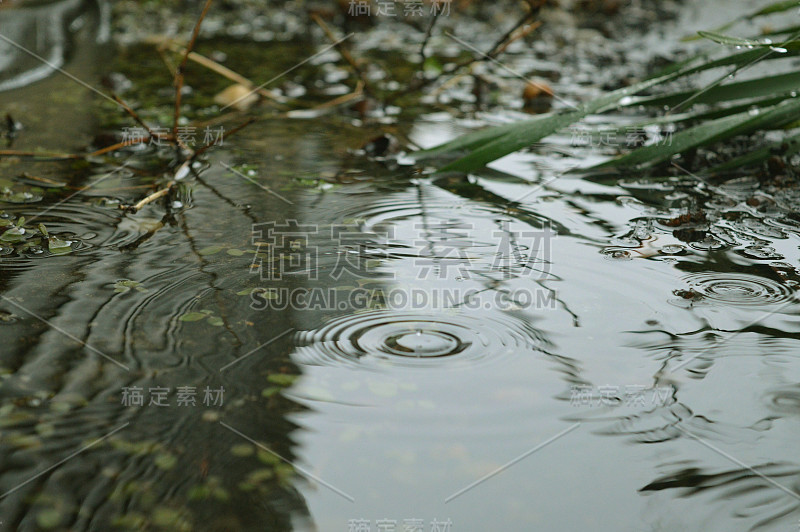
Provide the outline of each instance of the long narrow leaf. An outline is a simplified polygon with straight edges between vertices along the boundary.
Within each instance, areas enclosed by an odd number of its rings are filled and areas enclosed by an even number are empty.
[[[762,8],[757,10],[746,17],[747,19],[751,20],[758,17],[775,13],[787,11],[791,9],[800,7],[800,1],[796,0],[782,0],[768,5]]]
[[[502,136],[518,127],[519,127],[520,121],[499,126],[489,127],[462,135],[451,141],[428,149],[415,152],[414,155],[417,160],[422,160],[427,159],[445,154],[454,154],[467,152]],[[553,115],[551,114],[544,114],[529,121],[545,121],[550,119]]]
[[[723,173],[732,170],[751,166],[762,163],[772,156],[775,150],[780,150],[781,155],[786,156],[790,156],[800,151],[800,134],[796,134],[788,137],[780,141],[773,142],[767,145],[737,157],[708,169],[706,173],[713,173],[711,174]]]
[[[725,45],[745,47],[749,48],[764,47],[772,47],[776,45],[770,40],[765,40],[741,38],[727,35],[721,33],[709,31],[698,31],[698,35],[709,40]]]
[[[692,148],[711,144],[724,139],[758,130],[779,127],[800,117],[800,99],[791,99],[769,109],[763,110],[755,116],[747,112],[709,121],[674,135],[671,142],[642,147],[621,157],[593,167],[592,170],[616,167],[651,166],[665,161],[677,154]]]
[[[622,99],[679,76],[679,72],[659,78],[650,79],[615,91],[582,105],[573,111],[533,119],[478,132],[423,152],[419,152],[414,156],[421,158],[475,148],[472,152],[440,169],[441,172],[450,171],[472,171],[504,156],[529,146],[547,136],[580,120],[584,117],[619,103]]]
[[[800,90],[800,71],[722,85],[711,89],[694,99],[694,103],[714,103],[725,101],[773,96]],[[634,98],[629,104],[633,105],[672,106],[684,101],[697,91],[682,91],[661,96]]]

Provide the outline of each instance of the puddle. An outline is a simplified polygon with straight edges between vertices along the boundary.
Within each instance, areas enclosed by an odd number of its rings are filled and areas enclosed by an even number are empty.
[[[2,219],[36,232],[39,223],[70,248],[70,253],[35,252],[47,236],[32,246],[0,240],[0,530],[357,530],[468,530],[793,529],[799,513],[800,465],[791,444],[798,436],[798,301],[800,250],[796,192],[779,184],[746,179],[711,186],[682,173],[671,177],[582,178],[561,172],[614,150],[608,146],[584,145],[563,134],[472,174],[428,175],[360,148],[383,132],[427,147],[474,128],[524,117],[515,78],[498,76],[497,99],[478,110],[467,84],[394,113],[370,115],[351,109],[285,115],[266,105],[253,110],[260,120],[207,153],[207,161],[185,177],[166,202],[154,202],[133,213],[124,209],[164,184],[172,152],[151,146],[87,164],[0,160]],[[638,76],[664,41],[674,42],[694,20],[708,20],[719,8],[665,3],[660,32],[631,33],[622,45],[603,47],[603,34],[659,15],[634,5],[627,23],[573,26],[565,33],[576,45],[544,38],[535,44],[535,66],[519,44],[508,51],[510,64],[552,75],[555,92],[575,102],[627,72]],[[0,106],[26,125],[13,147],[77,151],[130,123],[109,103],[66,78],[50,76],[21,91],[0,92]],[[301,17],[290,7],[273,21],[252,17],[233,30],[214,18],[198,49],[265,81],[320,48],[299,37]],[[165,126],[171,120],[170,77],[153,48],[131,43],[105,63],[94,32],[75,31],[69,67],[95,83],[114,70],[133,83],[126,97],[146,102],[147,119]],[[275,87],[318,103],[341,94],[347,70],[328,53],[281,80]],[[187,79],[187,113],[204,126],[234,128],[244,117],[235,114],[215,123],[213,96],[227,81],[204,81],[195,66]],[[365,33],[357,52],[384,56],[407,45],[393,27]],[[633,110],[603,124],[617,127],[636,120]],[[56,187],[18,178],[21,172],[61,183]],[[490,38],[480,20],[470,22],[477,39]],[[390,82],[385,66],[374,66],[373,79]],[[58,96],[47,112],[37,107],[49,93]],[[442,41],[436,45],[452,57],[463,52]],[[610,68],[589,80],[603,56]],[[399,54],[395,67],[403,73],[410,59]]]

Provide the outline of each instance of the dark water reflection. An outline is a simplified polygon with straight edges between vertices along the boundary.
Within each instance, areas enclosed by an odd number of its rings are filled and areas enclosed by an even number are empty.
[[[70,197],[60,192],[39,204],[2,205],[16,216],[34,217],[77,240],[73,253],[57,257],[0,257],[0,525],[4,529],[347,530],[358,523],[437,526],[452,522],[451,530],[794,530],[797,522],[800,473],[796,450],[800,404],[797,227],[787,209],[746,209],[732,194],[708,201],[720,218],[676,228],[670,225],[675,191],[690,195],[694,184],[621,186],[566,176],[538,189],[554,172],[530,154],[515,156],[480,174],[433,180],[348,154],[366,135],[345,116],[311,120],[267,119],[244,131],[232,145],[213,151],[206,166],[168,211],[155,204],[134,215],[121,213],[116,204],[137,199],[153,178],[125,172],[107,187]],[[402,125],[418,143],[443,135],[440,115]],[[307,180],[324,175],[358,176],[346,185]],[[122,404],[136,386],[145,394],[142,407]],[[180,402],[181,386],[196,389],[195,406]],[[148,404],[159,389],[168,388],[166,407]],[[237,168],[272,192],[236,176],[227,166]],[[221,403],[205,395],[224,388]],[[96,175],[84,172],[75,178],[90,183]],[[454,121],[445,130],[451,136],[462,127]]]

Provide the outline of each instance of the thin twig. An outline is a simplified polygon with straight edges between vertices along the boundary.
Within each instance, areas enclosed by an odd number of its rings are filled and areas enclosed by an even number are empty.
[[[424,65],[426,58],[425,51],[433,32],[435,26],[439,19],[439,17],[442,12],[442,10],[437,9],[434,16],[429,25],[426,33],[420,48],[420,52],[419,53],[421,57],[420,65]]]
[[[150,140],[150,138],[142,138],[138,139],[124,141],[90,153],[78,155],[74,158],[85,158],[94,157],[106,154],[126,147],[143,143]]]
[[[72,159],[79,159],[84,157],[84,155],[78,154],[66,154],[54,152],[32,151],[4,150],[0,150],[0,157],[4,157],[8,156],[13,157],[45,157],[49,159],[61,159],[65,160]]]
[[[112,93],[111,96],[131,117],[145,129],[146,129],[151,138],[167,138],[154,132],[144,121],[129,105],[116,95],[117,94]]]
[[[489,58],[494,58],[499,54],[501,49],[505,49],[507,41],[512,38],[516,31],[534,18],[538,14],[541,9],[541,5],[535,7],[529,3],[528,5],[530,9],[518,20],[518,22],[507,31],[486,54]]]
[[[147,205],[157,200],[162,197],[166,196],[171,191],[175,184],[175,181],[170,181],[167,185],[167,187],[151,194],[141,200],[134,205],[125,209],[134,212],[138,212],[142,208]]]
[[[168,44],[165,42],[160,42],[156,47],[156,51],[172,77],[174,80],[177,74],[177,70],[175,65],[172,60],[165,52],[167,48]]]
[[[194,27],[191,38],[186,48],[186,51],[176,72],[175,87],[176,87],[174,119],[173,128],[173,134],[176,140],[178,140],[178,127],[181,111],[181,99],[184,82],[184,76],[189,54],[193,49],[199,34],[202,23],[208,11],[213,0],[206,0],[204,7]]]
[[[52,187],[56,187],[61,188],[66,186],[67,184],[63,182],[57,181],[42,177],[33,175],[26,172],[24,172],[18,177],[24,179],[44,183]]]
[[[334,99],[315,106],[312,108],[315,110],[322,110],[332,108],[349,102],[362,96],[364,87],[363,81],[359,80],[353,92],[340,96]]]
[[[223,65],[205,56],[192,50],[188,55],[189,59],[226,78],[245,87],[251,91],[255,85],[251,80]],[[285,103],[285,98],[274,92],[264,88],[259,88],[254,91],[261,96],[278,103]],[[175,43],[171,43],[167,46],[173,51],[181,53],[185,53],[187,51]]]
[[[337,38],[324,21],[315,13],[310,16],[320,27],[332,42],[336,43],[336,47],[342,57],[350,66],[356,76],[360,79],[364,86],[364,91],[370,95],[374,95],[366,76],[355,60],[341,40]]]
[[[523,27],[514,33],[497,51],[495,55],[500,55],[505,52],[508,47],[515,42],[520,39],[525,37],[537,29],[542,25],[542,21],[535,21]]]
[[[220,145],[228,138],[256,121],[257,119],[251,116],[248,120],[226,133],[224,131],[220,139]],[[194,157],[198,157],[216,144],[216,139],[203,146],[194,152]]]
[[[385,103],[389,104],[409,94],[416,92],[425,87],[438,81],[446,74],[453,74],[463,68],[483,61],[492,59],[504,52],[511,43],[533,31],[537,26],[529,30],[524,30],[517,36],[517,31],[539,14],[546,0],[530,0],[526,2],[529,10],[491,47],[487,53],[481,54],[479,58],[472,56],[453,64],[449,70],[431,78],[420,76],[413,79],[404,90],[394,93],[387,98]]]

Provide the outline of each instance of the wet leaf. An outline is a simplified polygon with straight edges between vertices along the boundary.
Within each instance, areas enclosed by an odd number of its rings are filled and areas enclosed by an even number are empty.
[[[204,313],[200,312],[190,312],[185,314],[179,318],[179,321],[188,322],[192,322],[201,320],[206,318],[208,316]]]
[[[269,465],[274,465],[280,463],[280,459],[272,453],[269,452],[263,449],[259,448],[257,452],[257,458],[263,463]]]
[[[37,512],[36,521],[39,526],[44,529],[52,529],[56,527],[61,523],[63,516],[59,510],[55,508],[49,508]]]
[[[114,286],[115,290],[113,291],[116,293],[126,293],[132,289],[135,289],[140,292],[146,292],[149,290],[142,286],[140,282],[124,279],[116,282]]]
[[[296,381],[299,376],[298,375],[280,374],[270,374],[267,379],[271,383],[286,387],[290,386]]]
[[[144,529],[146,524],[146,517],[139,513],[132,512],[121,516],[118,516],[113,519],[112,524],[117,527],[132,528],[130,529],[140,530]]]
[[[191,500],[205,500],[211,497],[212,490],[209,486],[205,485],[199,485],[191,487],[188,493],[188,498]]]
[[[248,475],[247,479],[250,483],[257,484],[262,482],[266,480],[272,479],[275,475],[275,471],[270,468],[264,468],[252,472]]]
[[[237,444],[232,447],[230,452],[235,456],[240,457],[244,457],[253,455],[255,450],[251,444]]]
[[[56,254],[66,254],[71,252],[72,250],[70,243],[66,241],[60,239],[54,236],[50,236],[48,239],[48,249],[51,253]]]
[[[720,44],[744,47],[750,48],[768,46],[772,45],[772,43],[766,43],[757,40],[734,37],[711,31],[698,31],[698,35],[718,43]]]
[[[259,97],[253,89],[240,84],[234,84],[217,94],[214,98],[214,102],[222,106],[226,107],[230,106],[239,111],[245,111],[258,102]]]
[[[220,246],[208,246],[198,251],[198,254],[202,256],[208,256],[216,254],[220,252],[223,248]]]
[[[0,241],[12,243],[21,241],[25,235],[25,230],[19,227],[12,227],[6,230],[0,237]]]
[[[155,525],[171,529],[172,530],[189,530],[190,528],[187,519],[177,510],[163,506],[160,506],[155,508],[152,515],[152,521]]]
[[[174,468],[177,463],[177,459],[174,455],[166,453],[161,453],[156,456],[154,460],[155,465],[160,469],[165,470],[169,470]]]
[[[282,388],[277,386],[274,386],[263,389],[261,393],[262,397],[268,398],[281,392]]]

